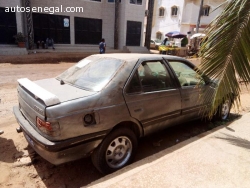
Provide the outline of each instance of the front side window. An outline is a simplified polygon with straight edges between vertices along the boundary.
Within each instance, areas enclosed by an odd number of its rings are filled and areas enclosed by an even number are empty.
[[[82,89],[93,91],[100,91],[105,87],[115,74],[119,68],[123,63],[121,60],[116,59],[112,58],[96,57],[89,57],[82,60],[74,66],[70,68],[57,77],[57,79],[67,84],[69,84]]]
[[[203,6],[201,14],[201,16],[209,16],[210,7],[208,6]]]
[[[196,86],[197,84],[204,85],[205,85],[205,81],[203,79],[195,70],[184,63],[182,62],[175,61],[171,61],[169,62],[175,73],[179,81],[181,86],[183,87],[190,86]]]
[[[171,15],[173,16],[177,16],[178,12],[178,7],[177,6],[173,6],[172,8],[171,6]]]
[[[128,87],[128,88],[127,92],[129,93],[144,92],[148,92],[164,90],[173,89],[174,85],[170,76],[164,64],[160,61],[154,61],[152,62],[144,62],[139,66]]]
[[[142,5],[142,0],[130,0],[130,3],[133,4]]]

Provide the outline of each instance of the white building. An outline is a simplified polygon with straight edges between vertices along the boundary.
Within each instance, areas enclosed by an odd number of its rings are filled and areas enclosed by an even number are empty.
[[[0,47],[4,45],[16,45],[13,36],[18,32],[22,32],[27,35],[31,34],[34,39],[34,43],[39,40],[44,40],[49,36],[53,38],[56,45],[60,44],[72,46],[83,45],[96,45],[100,42],[101,38],[105,38],[106,43],[108,47],[113,48],[114,44],[115,5],[114,0],[58,0],[54,1],[48,0],[0,0]],[[122,0],[119,6],[119,24],[118,31],[119,49],[121,49],[125,46],[143,46],[143,31],[146,0]],[[31,13],[32,20],[30,25],[27,14]],[[30,3],[30,8],[27,10],[27,2]]]
[[[190,35],[196,33],[196,26],[198,18],[200,7],[201,0],[155,0],[153,20],[153,24],[151,36],[153,38],[158,38],[162,40],[165,38],[165,34],[172,31],[179,31],[184,34],[190,33]],[[199,32],[203,32],[205,27],[218,15],[219,15],[225,6],[225,5],[221,6],[220,8],[216,9],[219,5],[226,2],[226,0],[204,0],[203,4],[202,15],[200,19],[200,23]]]

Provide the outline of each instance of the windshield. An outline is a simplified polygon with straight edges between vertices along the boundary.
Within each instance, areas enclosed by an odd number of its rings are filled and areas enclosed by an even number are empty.
[[[80,88],[93,91],[99,91],[103,89],[108,83],[115,74],[123,62],[120,60],[114,58],[100,57],[91,56],[84,59],[79,62],[74,66],[70,68],[57,77],[58,80],[62,80],[63,82],[74,86]]]

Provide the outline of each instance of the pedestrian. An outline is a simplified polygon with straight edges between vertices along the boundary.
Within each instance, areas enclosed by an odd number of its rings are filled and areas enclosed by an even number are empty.
[[[99,46],[100,54],[104,54],[105,52],[106,45],[104,37],[99,44]]]
[[[55,50],[54,46],[54,42],[53,38],[49,37],[46,39],[46,48],[49,48],[47,47],[52,46],[52,49]]]

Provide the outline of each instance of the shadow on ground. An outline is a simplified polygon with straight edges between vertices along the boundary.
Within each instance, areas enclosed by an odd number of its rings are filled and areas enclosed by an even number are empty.
[[[224,137],[215,137],[218,139],[224,140],[228,142],[233,145],[244,148],[245,149],[246,149],[250,150],[250,142],[249,140],[238,137],[233,136],[228,134],[224,134],[223,133]]]
[[[136,166],[143,165],[140,160],[162,151],[167,148],[171,147],[190,138],[199,135],[201,135],[190,142],[199,139],[203,136],[200,134],[213,129],[219,126],[219,128],[224,128],[228,124],[233,121],[239,118],[240,116],[236,114],[232,114],[230,119],[226,122],[217,121],[213,122],[207,121],[202,121],[198,120],[172,127],[159,132],[147,137],[140,139],[138,147],[137,154],[135,158]],[[37,155],[34,160],[33,163],[37,173],[43,181],[46,187],[65,187],[69,188],[86,186],[92,182],[101,178],[104,176],[96,170],[92,163],[90,158],[83,159],[76,161],[57,166],[55,166],[46,161]],[[131,166],[129,166],[115,173],[123,173],[129,170],[131,170]],[[185,144],[179,146],[178,149],[185,146]],[[146,162],[152,162],[153,158]]]
[[[10,163],[14,163],[14,162],[18,157],[23,155],[23,153],[22,151],[18,151],[16,148],[12,139],[9,139],[2,137],[2,134],[0,137],[0,152],[1,150],[0,156],[0,160],[1,162]]]

